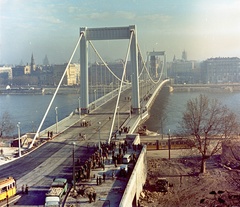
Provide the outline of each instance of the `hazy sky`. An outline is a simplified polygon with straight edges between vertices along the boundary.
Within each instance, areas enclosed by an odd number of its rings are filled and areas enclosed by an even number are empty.
[[[166,51],[168,61],[172,60],[175,54],[177,58],[181,58],[181,51],[187,50],[188,59],[197,60],[202,60],[213,57],[240,57],[240,0],[129,0],[0,0],[0,64],[19,64],[22,60],[24,64],[29,63],[33,52],[36,64],[42,64],[45,55],[47,55],[50,63],[63,63],[68,61],[79,37],[79,27],[97,28],[102,27],[113,27],[135,25],[137,26],[137,37],[142,53],[145,55],[147,51]],[[118,42],[109,41],[98,43],[100,51],[99,52],[104,58],[113,60],[121,58],[125,59],[128,43],[128,41]],[[76,60],[79,58],[77,54]]]

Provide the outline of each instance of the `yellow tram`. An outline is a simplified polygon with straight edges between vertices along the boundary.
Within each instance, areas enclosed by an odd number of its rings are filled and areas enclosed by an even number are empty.
[[[169,146],[171,150],[182,149],[190,149],[196,146],[193,140],[189,138],[175,138],[173,139],[169,139],[171,140],[166,139],[162,140],[157,140],[153,143],[147,143],[147,150],[165,150],[169,149]]]
[[[0,179],[0,201],[4,200],[15,195],[17,190],[16,183],[15,179],[12,177],[7,177],[9,178]]]

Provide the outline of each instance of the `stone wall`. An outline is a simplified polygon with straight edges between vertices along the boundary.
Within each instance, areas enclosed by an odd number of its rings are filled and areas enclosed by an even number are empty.
[[[137,202],[143,189],[143,187],[146,181],[147,173],[147,167],[146,146],[144,145],[141,152],[139,156],[136,164],[133,170],[132,174],[126,187],[122,198],[120,203],[119,207],[123,207],[130,206],[129,204],[132,204],[132,206],[137,206]]]

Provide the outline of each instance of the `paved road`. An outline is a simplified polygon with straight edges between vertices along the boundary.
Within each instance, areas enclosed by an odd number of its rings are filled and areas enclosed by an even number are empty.
[[[26,155],[10,163],[0,166],[1,177],[12,176],[17,179],[18,189],[20,192],[22,185],[29,185],[29,194],[21,197],[15,206],[21,205],[28,206],[40,206],[44,204],[45,193],[46,193],[54,177],[58,176],[67,178],[71,183],[72,177],[72,162],[73,142],[75,142],[75,158],[80,160],[82,164],[94,151],[87,151],[87,145],[93,146],[99,144],[99,125],[100,127],[100,135],[101,141],[106,141],[108,137],[110,127],[113,120],[108,118],[113,116],[116,99],[116,97],[100,107],[90,114],[81,118],[91,123],[91,126],[85,127],[81,127],[79,121],[61,134],[40,147],[33,152]],[[120,110],[119,113],[119,121],[120,125],[128,119],[131,102],[124,98],[130,96],[130,90],[127,90],[121,97],[119,105]],[[79,133],[86,134],[86,141],[79,137]],[[115,126],[115,130],[117,125],[117,119],[116,117]],[[98,122],[102,122],[100,126]],[[76,120],[76,117],[72,118]],[[59,132],[61,127],[59,126]]]

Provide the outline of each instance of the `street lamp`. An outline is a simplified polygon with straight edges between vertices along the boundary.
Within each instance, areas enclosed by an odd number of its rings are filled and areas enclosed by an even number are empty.
[[[56,117],[56,135],[58,132],[58,110],[57,112],[58,107],[55,107]]]
[[[118,115],[117,113],[118,117],[117,116],[118,120],[117,119],[118,123],[118,126],[117,124],[118,128],[118,132],[119,130],[119,106],[117,107],[117,111]]]
[[[18,138],[19,152],[19,157],[21,157],[21,146],[20,133],[20,122],[17,123],[18,133]]]
[[[73,142],[73,150],[72,154],[73,158],[73,176],[72,174],[73,178],[73,186],[74,192],[76,190],[76,186],[75,173],[75,144],[77,143]]]
[[[170,130],[169,128],[168,139],[168,143],[169,157],[169,161],[170,159],[170,150],[171,148],[170,137],[171,139],[170,134]]]
[[[101,126],[101,122],[98,122],[99,126],[99,151],[101,156],[101,146],[100,141],[101,143],[100,139],[101,141],[100,136],[100,132]]]
[[[109,207],[110,207],[110,200],[103,198],[99,198],[99,201],[108,201]]]
[[[94,103],[96,100],[96,92],[97,92],[95,88],[94,93],[95,97],[94,95],[95,98]]]
[[[81,118],[81,114],[80,101],[81,97],[78,98],[79,110],[79,118]]]

